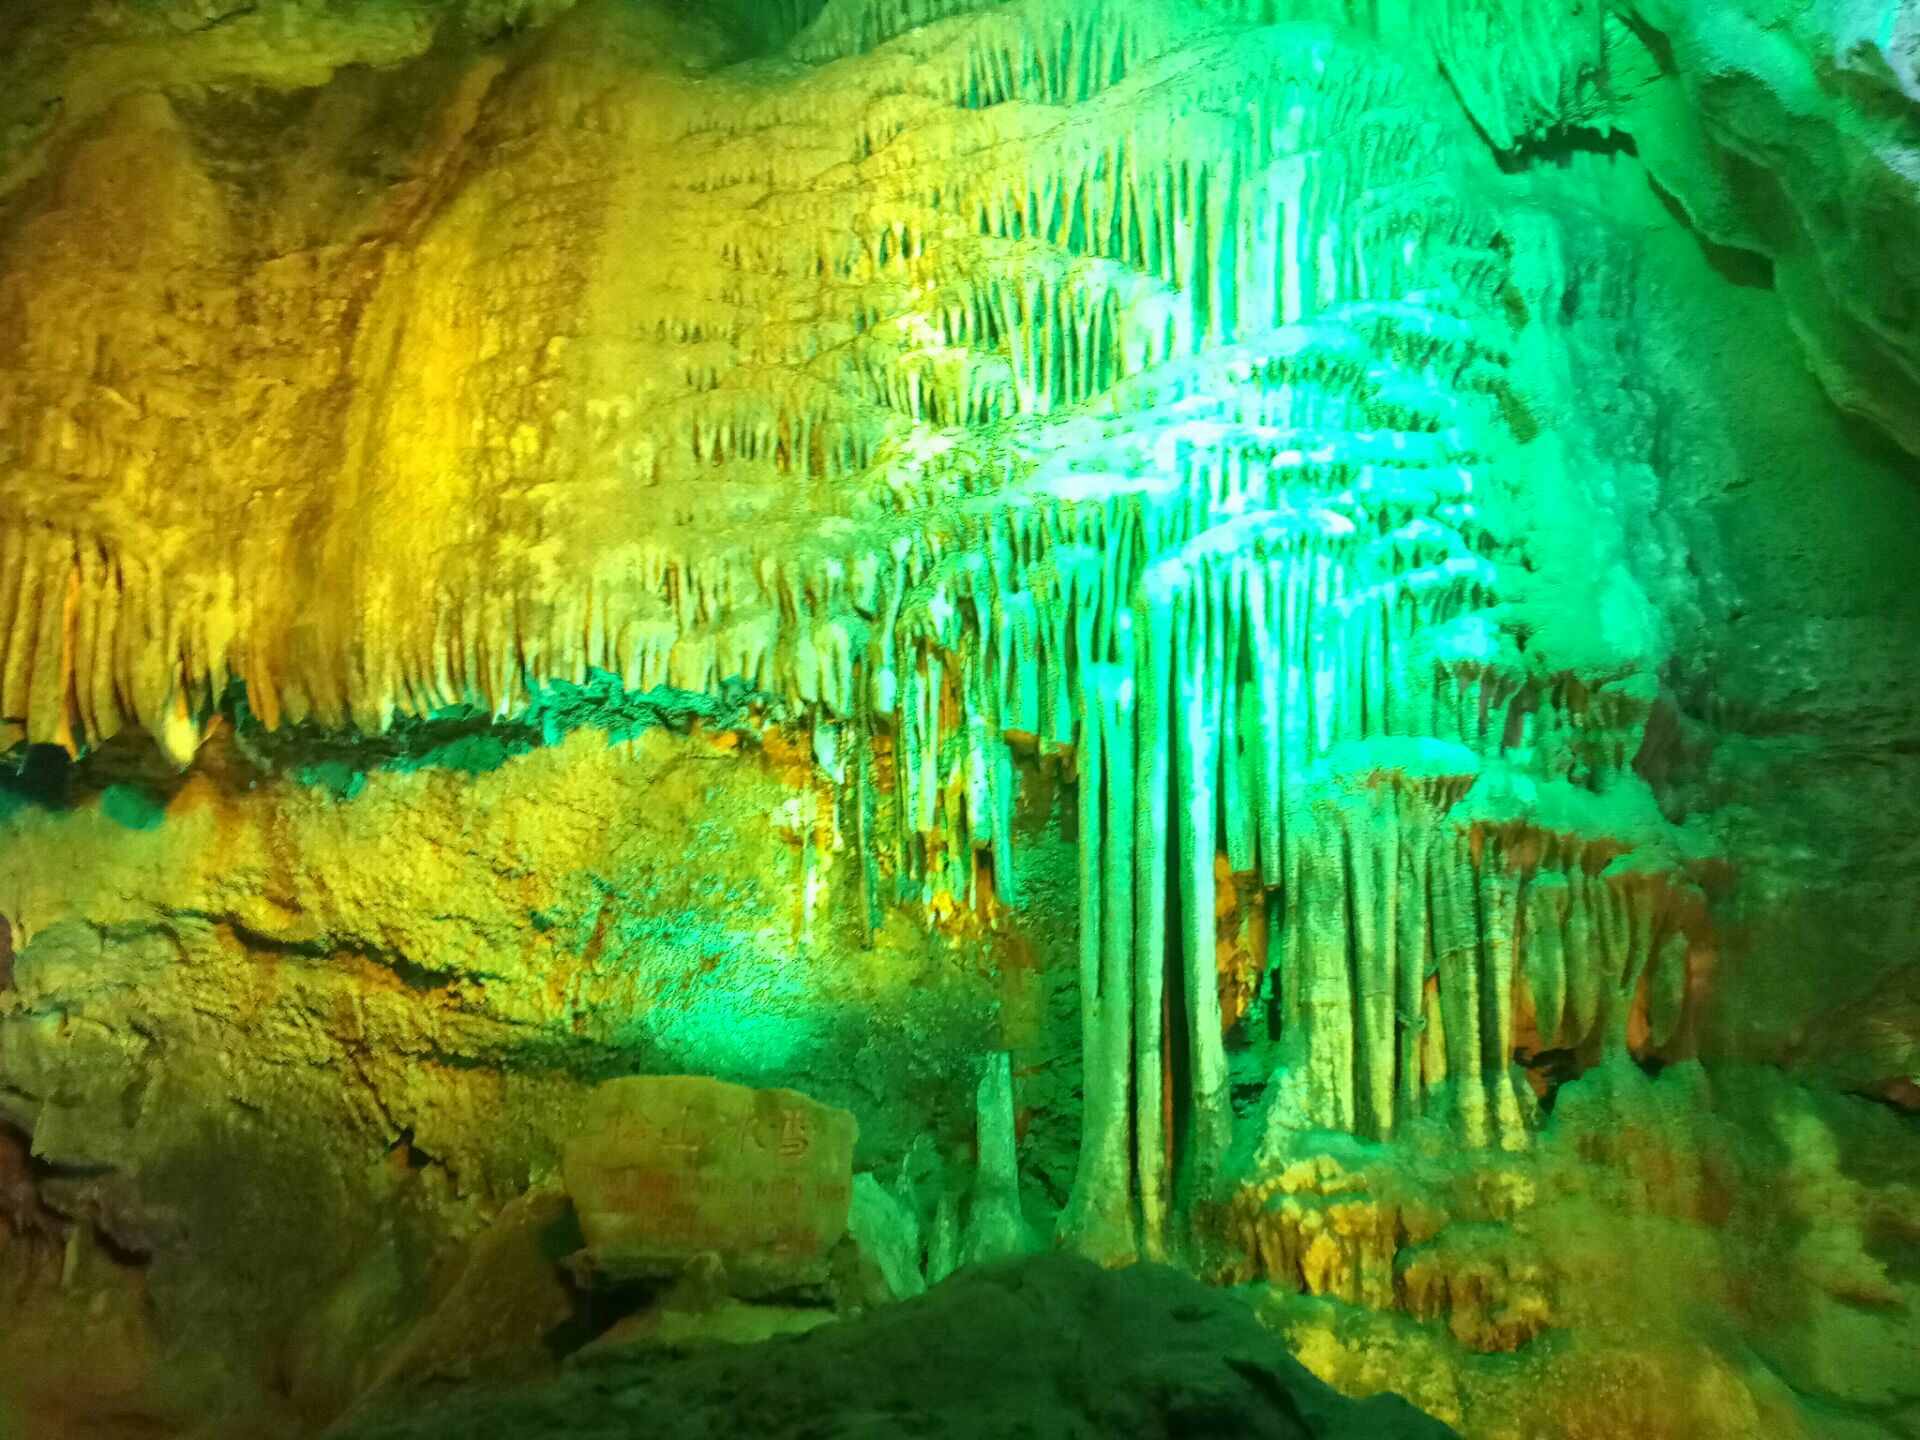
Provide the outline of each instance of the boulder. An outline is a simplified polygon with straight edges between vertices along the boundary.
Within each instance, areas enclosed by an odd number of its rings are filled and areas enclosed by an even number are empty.
[[[790,1090],[757,1090],[697,1076],[633,1076],[604,1083],[589,1100],[584,1126],[564,1147],[563,1172],[586,1242],[582,1273],[618,1279],[672,1277],[701,1256],[719,1256],[734,1292],[748,1296],[818,1287],[830,1280],[830,1255],[847,1230],[857,1123],[852,1115]]]

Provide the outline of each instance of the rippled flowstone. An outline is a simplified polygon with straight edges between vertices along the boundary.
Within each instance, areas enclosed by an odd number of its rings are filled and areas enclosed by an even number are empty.
[[[346,1432],[352,1440],[432,1440],[436,1437],[635,1436],[672,1440],[727,1436],[815,1437],[824,1440],[885,1436],[1153,1440],[1157,1437],[1262,1440],[1443,1440],[1457,1433],[1392,1395],[1349,1401],[1313,1377],[1236,1299],[1167,1268],[1148,1265],[1112,1272],[1057,1252],[964,1271],[919,1299],[797,1337],[675,1354],[648,1349],[604,1350],[553,1382],[509,1390],[476,1390],[419,1410],[372,1419]]]

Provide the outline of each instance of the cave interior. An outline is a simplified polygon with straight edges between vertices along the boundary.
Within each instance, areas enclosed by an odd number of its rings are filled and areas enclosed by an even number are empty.
[[[22,1440],[497,1436],[1414,1437],[1521,1440],[1920,1440],[1920,549],[1920,6],[1898,0],[0,0],[0,1434]]]

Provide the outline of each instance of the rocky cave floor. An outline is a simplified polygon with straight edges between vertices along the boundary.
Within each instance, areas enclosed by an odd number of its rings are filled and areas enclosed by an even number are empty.
[[[1444,1440],[1457,1432],[1393,1396],[1349,1401],[1314,1377],[1239,1299],[1169,1267],[1144,1265],[1113,1272],[1058,1252],[967,1268],[920,1297],[803,1333],[738,1344],[603,1337],[572,1356],[556,1377],[522,1385],[436,1388],[347,1417],[333,1433],[341,1440],[527,1440],[547,1436],[587,1440],[716,1440],[720,1437],[778,1437],[782,1440],[1162,1440]]]

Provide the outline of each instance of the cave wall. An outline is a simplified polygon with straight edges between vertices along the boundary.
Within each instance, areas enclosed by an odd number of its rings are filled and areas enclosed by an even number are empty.
[[[588,1086],[615,1073],[685,1070],[802,1088],[860,1117],[862,1168],[969,1167],[979,1066],[1011,1051],[1029,1221],[1110,1262],[1166,1255],[1270,1295],[1269,1319],[1350,1389],[1400,1388],[1474,1434],[1899,1435],[1914,1423],[1916,986],[1911,546],[1920,526],[1913,423],[1914,31],[1899,7],[1649,3],[830,4],[45,7],[17,2],[0,141],[0,738],[13,747],[0,824],[0,1096],[9,1144],[8,1275],[37,1415],[264,1415],[295,1431],[348,1405],[411,1330],[445,1309],[475,1235],[542,1185]],[[118,1379],[78,1403],[65,1366],[86,1333]]]
[[[854,858],[827,788],[780,730],[729,718],[737,728],[671,728],[650,717],[623,734],[590,726],[516,744],[484,725],[398,737],[382,763],[364,746],[273,741],[253,727],[215,734],[184,774],[135,754],[107,774],[45,754],[7,793],[5,899],[11,962],[5,985],[3,1133],[33,1148],[13,1157],[33,1205],[9,1214],[10,1331],[37,1361],[9,1371],[7,1400],[52,1434],[99,1411],[175,1426],[199,1408],[299,1430],[346,1407],[438,1308],[503,1210],[558,1183],[560,1149],[597,1082],[629,1073],[698,1073],[758,1086],[796,1085],[861,1117],[861,1165],[971,1166],[976,1081],[983,1056],[1012,1050],[1037,1101],[1073,1056],[1069,1012],[1044,973],[1048,922],[1014,944],[986,932],[936,934],[898,914],[863,938]],[[110,1356],[108,1384],[75,1385],[73,1358],[94,1348]],[[1022,1129],[1071,1147],[1072,1111]],[[535,1295],[564,1320],[566,1296]]]

